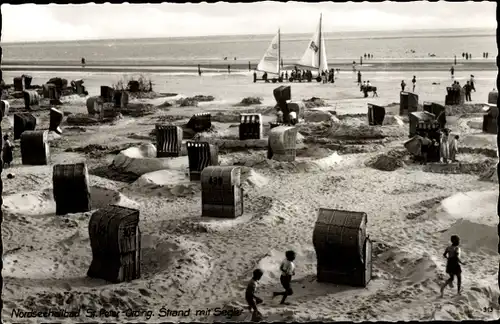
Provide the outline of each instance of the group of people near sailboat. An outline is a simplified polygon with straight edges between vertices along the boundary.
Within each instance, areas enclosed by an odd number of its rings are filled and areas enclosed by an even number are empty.
[[[262,80],[268,82],[267,72],[278,76],[273,78],[273,82],[279,81],[281,82],[285,79],[292,81],[297,80],[301,81],[305,79],[311,81],[313,78],[312,71],[317,69],[318,73],[317,81],[334,82],[333,69],[329,69],[326,56],[326,51],[325,42],[321,31],[322,23],[321,15],[319,24],[303,55],[296,64],[306,69],[300,70],[296,68],[292,71],[289,79],[286,71],[284,76],[282,71],[281,42],[280,31],[275,35],[261,60],[257,66],[256,71],[261,71],[265,73]],[[254,72],[254,83],[258,80]]]

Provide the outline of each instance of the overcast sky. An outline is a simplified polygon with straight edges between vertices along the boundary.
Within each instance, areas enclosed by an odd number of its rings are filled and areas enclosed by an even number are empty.
[[[316,3],[305,3],[293,2],[283,3],[266,1],[254,3],[178,4],[96,4],[74,5],[36,5],[30,4],[1,6],[3,22],[2,42],[61,40],[114,38],[137,38],[245,34],[273,34],[279,26],[283,33],[308,33],[316,27],[319,15],[323,12],[323,29],[326,32],[358,30],[387,30],[445,28],[496,28],[496,2],[447,2],[429,3],[424,1],[404,3],[387,2],[377,3],[334,3],[330,2]]]

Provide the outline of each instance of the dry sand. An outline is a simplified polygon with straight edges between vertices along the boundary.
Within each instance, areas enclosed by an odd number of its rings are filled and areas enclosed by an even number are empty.
[[[39,323],[40,317],[29,320],[11,317],[13,310],[81,309],[80,321],[118,322],[131,321],[246,321],[251,316],[244,306],[244,288],[254,269],[259,266],[265,272],[258,293],[266,302],[260,308],[267,321],[394,320],[435,320],[496,319],[500,315],[494,303],[497,299],[496,211],[497,185],[478,178],[495,163],[494,135],[477,135],[480,131],[466,125],[477,116],[450,117],[450,127],[463,136],[459,165],[415,165],[403,153],[403,143],[407,138],[408,126],[393,116],[389,125],[366,130],[366,117],[344,115],[366,113],[366,102],[387,105],[398,101],[398,74],[378,78],[379,98],[363,99],[350,73],[343,73],[335,85],[292,84],[292,95],[295,101],[314,96],[327,99],[329,106],[322,111],[335,110],[339,116],[330,120],[316,116],[300,127],[303,137],[296,163],[283,163],[266,160],[266,151],[247,148],[237,150],[229,145],[220,157],[222,164],[243,165],[245,215],[233,220],[201,219],[200,185],[188,181],[185,156],[160,162],[155,158],[150,134],[157,121],[184,115],[184,123],[192,113],[207,111],[238,115],[239,110],[270,111],[273,84],[253,84],[224,76],[208,79],[172,79],[168,90],[188,97],[198,94],[215,95],[215,101],[201,104],[195,108],[174,106],[140,118],[125,117],[110,125],[71,127],[65,124],[63,136],[51,142],[52,164],[87,161],[95,209],[110,202],[138,208],[141,212],[142,248],[142,277],[129,283],[113,284],[85,277],[92,258],[88,233],[88,223],[91,212],[56,217],[52,191],[52,166],[21,166],[18,146],[13,168],[4,170],[4,221],[3,225],[4,261],[3,321]],[[374,243],[373,259],[374,277],[366,289],[316,283],[316,253],[312,245],[312,233],[318,207],[365,211],[368,215],[368,232]],[[444,299],[439,299],[439,284],[445,280],[443,251],[453,233],[461,236],[464,254],[463,294],[455,297],[455,291],[447,290]],[[290,306],[278,306],[278,300],[271,300],[272,291],[279,289],[279,264],[290,247],[297,251],[297,271],[292,283],[294,291]],[[420,100],[442,101],[448,78],[443,75],[440,87],[423,80],[419,83]],[[381,171],[369,166],[373,158],[389,152],[404,163],[394,171]],[[480,102],[485,101],[493,83],[475,72],[478,91],[472,95]],[[66,98],[62,111],[86,113],[85,98]],[[232,108],[247,95],[264,96],[264,104],[253,107]],[[121,311],[120,317],[86,317],[88,309],[98,311],[102,309]],[[220,122],[214,123],[217,131],[229,143],[236,129]],[[161,317],[162,306],[173,310],[191,310],[190,317]],[[205,316],[195,311],[217,308],[233,313],[233,317]],[[136,317],[127,317],[127,309],[152,311],[154,316],[142,313]],[[358,135],[368,132],[382,138],[355,140]],[[48,112],[39,113],[41,129],[48,124]],[[9,117],[1,123],[4,130],[13,126]],[[176,98],[155,100],[155,105]],[[482,311],[491,305],[493,312]],[[16,176],[7,180],[8,172]]]

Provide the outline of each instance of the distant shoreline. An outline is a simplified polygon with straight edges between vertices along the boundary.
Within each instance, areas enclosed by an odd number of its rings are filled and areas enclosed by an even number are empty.
[[[259,61],[251,62],[251,71],[248,67],[248,61],[225,61],[221,60],[211,61],[202,60],[190,61],[185,60],[176,62],[169,61],[165,62],[139,62],[135,61],[129,62],[120,61],[106,62],[92,62],[84,67],[74,62],[48,61],[3,61],[1,67],[3,71],[47,71],[101,72],[162,73],[176,73],[183,72],[196,74],[199,63],[203,72],[212,73],[226,72],[229,64],[233,72],[253,72]],[[365,60],[363,65],[357,64],[356,69],[363,71],[448,71],[453,64],[453,59],[445,59],[427,58],[425,59],[399,59]],[[467,61],[462,59],[457,59],[456,71],[492,71],[497,70],[495,59],[476,59]],[[338,68],[344,71],[352,71],[352,60],[339,59],[329,62],[330,68]],[[295,63],[284,61],[285,69],[293,69]]]

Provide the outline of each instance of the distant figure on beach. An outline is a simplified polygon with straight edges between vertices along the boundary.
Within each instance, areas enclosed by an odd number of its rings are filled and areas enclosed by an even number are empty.
[[[361,85],[362,76],[360,71],[358,71],[357,77],[357,81],[358,85]]]
[[[229,75],[231,73],[231,69],[229,64],[228,66],[228,71]]]
[[[412,91],[413,93],[415,91],[416,83],[416,76],[413,76],[412,82],[413,86]]]
[[[469,58],[469,54],[467,53],[465,53],[465,57],[467,61]]]
[[[288,73],[286,70],[285,75],[286,80],[288,80]]]
[[[252,320],[259,318],[257,317],[262,317],[262,315],[256,306],[264,301],[262,299],[256,296],[256,292],[258,287],[259,280],[263,277],[263,271],[259,269],[255,269],[253,272],[252,278],[249,282],[246,289],[245,294],[245,298],[247,302],[249,311],[252,311]]]
[[[353,60],[352,67],[353,72],[356,72],[356,67],[355,69],[356,62],[354,61]]]
[[[4,140],[4,144],[2,150],[3,168],[8,167],[10,167],[10,165],[13,160],[13,146],[9,139],[9,135],[5,134],[3,138]]]
[[[448,164],[449,154],[449,147],[448,136],[448,132],[445,128],[441,133],[440,145],[441,153],[441,157],[444,163],[447,164]]]
[[[234,60],[237,60],[236,56],[235,58],[234,56]]]
[[[443,255],[447,260],[446,268],[446,272],[450,277],[441,287],[441,297],[443,297],[445,288],[448,286],[453,289],[453,283],[455,275],[457,278],[457,294],[461,294],[461,274],[462,272],[460,264],[464,264],[460,259],[460,247],[459,249],[460,240],[457,235],[451,235],[451,245],[446,248]]]
[[[285,253],[286,259],[281,263],[280,268],[281,272],[280,281],[282,285],[285,290],[284,292],[273,292],[273,299],[277,296],[283,296],[280,304],[287,304],[285,301],[287,297],[293,294],[293,291],[290,284],[293,275],[295,275],[295,266],[294,262],[296,255],[294,251],[290,250]]]
[[[421,164],[425,165],[427,164],[428,154],[429,151],[432,144],[431,140],[427,137],[429,137],[427,132],[426,131],[423,135],[422,139],[420,140],[421,144],[421,151],[420,149],[422,159]]]
[[[401,82],[401,88],[402,90],[400,91],[404,91],[406,86],[406,84],[403,79]]]
[[[86,62],[85,58],[82,57],[81,60],[81,65],[84,66],[85,66]]]
[[[462,58],[465,58],[465,53],[463,51],[462,56]]]
[[[465,94],[465,100],[470,102],[471,100],[471,90],[472,92],[471,86],[469,81],[467,81],[463,88],[464,88]]]
[[[198,65],[198,73],[200,77],[202,74],[201,67],[202,66]]]
[[[224,59],[226,62],[227,58],[228,57],[224,57],[223,61]]]
[[[454,70],[455,72],[453,65],[450,70],[451,76],[453,79],[454,77]]]
[[[471,91],[472,89],[475,93],[476,91],[475,86],[474,75],[470,75],[470,79]]]
[[[451,140],[449,144],[449,157],[452,162],[457,162],[456,156],[458,152],[458,145],[459,135],[455,135]]]

